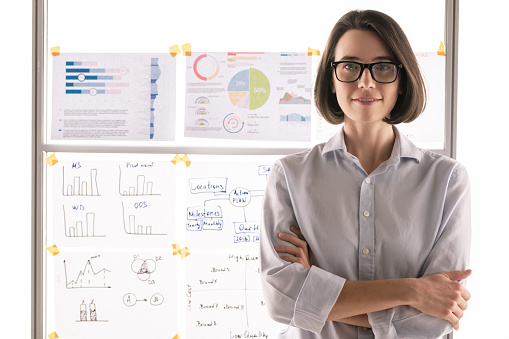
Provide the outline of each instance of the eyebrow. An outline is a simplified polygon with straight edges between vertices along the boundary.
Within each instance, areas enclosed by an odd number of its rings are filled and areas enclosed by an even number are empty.
[[[388,61],[394,62],[394,58],[393,58],[389,56],[378,56],[373,59],[374,62],[381,61],[385,61],[390,60]],[[353,56],[344,56],[339,60],[342,61],[360,61],[360,58]]]

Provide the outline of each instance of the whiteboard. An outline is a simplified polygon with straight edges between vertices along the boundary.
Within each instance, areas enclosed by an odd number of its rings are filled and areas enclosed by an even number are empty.
[[[219,2],[196,0],[176,3],[160,0],[150,0],[126,6],[116,2],[47,0],[38,14],[46,25],[42,25],[44,80],[37,89],[46,101],[40,105],[38,130],[42,135],[38,142],[40,203],[41,251],[37,253],[43,267],[37,281],[42,283],[42,305],[35,310],[38,321],[37,339],[56,333],[60,338],[115,338],[138,337],[163,338],[233,338],[256,337],[273,338],[286,327],[268,318],[259,281],[258,258],[260,210],[268,172],[275,159],[326,140],[340,128],[326,124],[318,115],[312,104],[308,138],[295,140],[225,137],[186,135],[186,111],[191,105],[185,101],[189,67],[201,54],[222,55],[226,53],[307,53],[308,47],[322,51],[331,28],[342,14],[352,9],[348,4],[329,1],[310,3],[304,0],[247,2],[230,0]],[[59,118],[53,112],[63,105],[54,92],[59,83],[57,56],[50,55],[50,47],[60,46],[62,54],[85,55],[92,59],[107,55],[158,55],[171,61],[168,81],[158,89],[175,91],[157,109],[170,109],[166,138],[145,140],[141,138],[59,138],[51,130]],[[408,36],[423,72],[429,93],[428,109],[414,122],[398,126],[419,147],[442,151],[446,149],[450,116],[446,109],[449,60],[436,54],[441,41],[447,45],[445,30],[444,1],[436,0],[416,4],[401,0],[379,1],[357,1],[355,7],[381,10],[398,21]],[[181,49],[186,42],[192,45],[192,54],[171,56],[168,48],[176,44]],[[320,56],[307,56],[312,83]],[[51,166],[43,160],[52,155],[59,161]],[[241,70],[226,76],[225,85]],[[59,248],[55,257],[46,248]],[[274,150],[287,150],[277,156]]]

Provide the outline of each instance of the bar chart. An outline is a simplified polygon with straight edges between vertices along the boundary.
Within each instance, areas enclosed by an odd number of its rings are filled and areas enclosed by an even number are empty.
[[[105,237],[105,235],[99,235],[95,234],[95,230],[96,214],[92,212],[80,213],[79,217],[68,218],[72,220],[68,220],[66,216],[65,206],[63,204],[63,213],[65,232],[65,236],[70,238],[81,237]],[[72,209],[79,209],[79,207],[73,206]]]
[[[164,233],[153,233],[153,225],[148,225],[145,223],[140,223],[138,216],[136,214],[127,212],[123,203],[122,202],[123,216],[123,222],[124,230],[126,234],[135,235],[167,235]]]
[[[65,196],[100,196],[97,183],[98,169],[90,169],[89,175],[84,177],[76,175],[66,179],[65,172],[65,166],[61,169],[63,170],[62,195]]]
[[[121,166],[119,166],[119,194],[122,196],[130,196],[161,195],[154,192],[154,182],[147,179],[146,175],[140,174],[126,178],[125,174],[123,177]]]

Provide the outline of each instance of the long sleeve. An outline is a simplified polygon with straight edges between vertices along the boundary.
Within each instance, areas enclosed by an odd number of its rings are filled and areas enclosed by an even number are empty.
[[[283,167],[279,161],[273,167],[268,178],[263,207],[260,237],[260,244],[262,287],[269,314],[276,321],[316,333],[320,333],[325,323],[326,319],[344,284],[345,279],[314,266],[309,271],[299,264],[293,264],[283,261],[275,251],[273,246],[285,244],[278,237],[278,232],[288,232],[291,225],[298,227],[298,221],[295,215]]]
[[[452,172],[446,185],[447,189],[443,201],[437,202],[443,205],[443,212],[440,219],[441,221],[437,231],[434,246],[423,264],[421,277],[445,271],[460,270],[468,268],[470,248],[471,231],[470,210],[470,187],[467,173],[463,167],[459,165]],[[368,318],[376,338],[392,339],[397,338],[439,338],[452,331],[452,325],[448,321],[425,314],[409,306],[400,306],[390,309],[368,314]]]

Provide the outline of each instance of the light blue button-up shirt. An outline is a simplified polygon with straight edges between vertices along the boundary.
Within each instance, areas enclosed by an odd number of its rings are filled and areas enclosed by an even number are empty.
[[[394,127],[396,139],[390,158],[368,175],[356,157],[347,152],[342,129],[326,143],[318,145],[307,151],[288,156],[276,162],[268,179],[263,209],[261,236],[261,263],[263,292],[269,313],[274,320],[290,325],[279,338],[325,338],[329,339],[374,338],[439,338],[453,329],[448,321],[427,315],[409,306],[400,306],[367,315],[373,330],[326,320],[346,280],[374,280],[398,278],[420,277],[444,271],[464,269],[468,268],[471,234],[469,181],[465,168],[453,159],[418,148]],[[310,247],[312,268],[308,271],[300,264],[284,262],[275,251],[273,246],[288,244],[278,238],[278,232],[292,233],[288,230],[291,225],[300,228]]]

